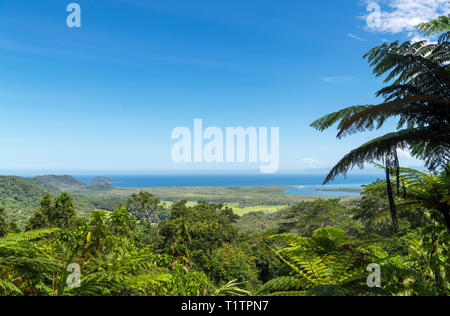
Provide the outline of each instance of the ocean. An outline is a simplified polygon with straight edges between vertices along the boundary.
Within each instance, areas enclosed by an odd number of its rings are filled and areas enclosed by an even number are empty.
[[[251,175],[103,175],[117,181],[111,184],[117,187],[136,187],[140,188],[158,186],[264,186],[271,185],[288,186],[292,187],[285,192],[289,194],[308,195],[331,196],[335,197],[344,196],[359,196],[358,192],[334,191],[317,191],[317,189],[355,189],[359,188],[363,185],[371,183],[381,176],[379,175],[351,175],[346,178],[342,177],[338,177],[330,185],[322,186],[325,175],[295,175],[275,174],[271,175],[257,174]],[[75,177],[83,181],[88,182],[98,175],[83,175]]]

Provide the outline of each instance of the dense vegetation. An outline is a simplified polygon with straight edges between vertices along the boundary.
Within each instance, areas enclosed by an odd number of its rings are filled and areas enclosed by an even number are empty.
[[[31,178],[27,178],[8,176],[0,176],[0,205],[6,208],[7,217],[23,228],[30,217],[40,205],[40,201],[46,193],[56,196],[64,192],[71,193],[75,203],[76,207],[80,214],[87,215],[96,209],[105,209],[111,211],[127,199],[123,196],[111,193],[112,188],[109,184],[101,183],[93,185],[89,185],[71,176],[42,176]]]
[[[273,214],[251,213],[240,218],[229,208],[222,205],[202,202],[189,207],[186,202],[179,202],[166,209],[158,199],[147,193],[132,196],[126,204],[132,206],[133,214],[126,208],[119,208],[111,212],[96,210],[88,218],[77,216],[71,195],[64,193],[52,199],[48,194],[43,197],[39,207],[29,221],[25,233],[12,228],[0,210],[0,233],[10,232],[6,237],[0,238],[0,290],[3,295],[265,295],[448,295],[450,291],[448,250],[449,238],[444,219],[432,204],[422,205],[423,193],[430,202],[430,194],[435,195],[436,202],[449,195],[449,172],[434,175],[402,168],[401,176],[406,186],[407,195],[399,194],[396,198],[399,208],[399,227],[395,232],[390,215],[385,183],[381,180],[365,187],[361,201],[349,203],[331,199],[303,202]],[[378,288],[367,288],[367,266],[372,263],[380,264],[382,273],[382,286]],[[80,287],[66,287],[67,278],[66,267],[75,262],[81,267]],[[430,186],[441,190],[429,190]]]
[[[448,17],[420,26],[424,33],[444,33],[435,45],[424,42],[383,44],[367,54],[377,76],[389,72],[386,82],[394,80],[393,84],[378,92],[386,101],[380,105],[351,107],[324,117],[312,124],[321,131],[338,122],[339,136],[381,126],[388,117],[399,117],[399,130],[363,145],[345,156],[331,172],[326,181],[364,162],[382,162],[386,177],[364,187],[360,200],[318,199],[307,201],[298,201],[275,213],[250,213],[239,218],[230,206],[205,200],[194,204],[183,201],[169,204],[161,202],[158,191],[136,192],[122,200],[110,200],[108,208],[94,207],[88,212],[79,212],[77,201],[93,201],[100,196],[99,205],[113,197],[103,193],[114,190],[107,182],[90,186],[66,177],[45,176],[32,179],[0,178],[1,194],[0,222],[0,294],[37,296],[60,295],[184,295],[209,296],[226,295],[335,296],[418,295],[445,296],[450,295],[450,215],[449,112],[448,102],[450,82],[448,72]],[[411,149],[413,155],[424,159],[429,170],[425,172],[399,167],[397,152],[398,147]],[[6,216],[15,200],[33,211],[21,231],[12,215]],[[370,279],[379,266],[382,280]],[[229,194],[237,194],[238,188],[227,188]]]
[[[88,216],[94,209],[103,209],[111,211],[120,206],[124,206],[129,196],[135,194],[139,194],[140,188],[131,188],[113,187],[108,183],[100,182],[94,185],[89,185],[71,176],[42,176],[34,178],[27,178],[0,176],[0,205],[6,206],[8,219],[15,221],[22,229],[29,218],[39,206],[39,202],[44,194],[48,192],[54,197],[64,192],[70,193],[74,200],[76,208],[81,215]],[[155,187],[141,189],[145,191],[150,191],[159,198],[164,204],[169,205],[186,199],[191,205],[200,201],[206,201],[212,203],[222,203],[233,208],[238,215],[256,211],[275,211],[295,204],[300,201],[317,199],[317,196],[307,196],[293,195],[284,193],[291,187],[277,186],[255,186],[253,187]],[[98,179],[104,180],[109,178],[98,177]],[[353,197],[344,197],[349,200]]]

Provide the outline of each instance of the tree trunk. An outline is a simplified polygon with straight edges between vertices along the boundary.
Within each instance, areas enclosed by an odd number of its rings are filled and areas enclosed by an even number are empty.
[[[394,229],[397,233],[398,229],[397,212],[397,211],[394,198],[393,193],[392,185],[390,177],[390,169],[386,167],[386,176],[387,190],[389,201],[390,208],[392,221],[393,221]]]
[[[145,211],[145,215],[147,223],[150,225],[151,225],[151,219],[149,213],[147,209],[143,210]]]

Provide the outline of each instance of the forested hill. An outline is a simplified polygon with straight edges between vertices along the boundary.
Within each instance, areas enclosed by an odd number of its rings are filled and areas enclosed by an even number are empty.
[[[63,191],[67,192],[71,192],[76,191],[87,189],[88,184],[73,177],[65,175],[61,176],[51,175],[44,176],[38,176],[33,178],[42,183],[48,184],[58,188]]]
[[[115,183],[116,181],[115,179],[107,177],[101,176],[99,176],[89,180],[89,183],[95,184],[104,183]]]
[[[108,183],[101,183],[90,185],[86,183],[71,176],[65,175],[61,176],[51,175],[44,176],[38,176],[33,178],[41,183],[53,186],[64,192],[75,194],[101,193],[101,192],[106,193],[112,189],[112,186]]]
[[[53,194],[57,194],[61,192],[58,188],[49,184],[41,182],[34,178],[24,178],[9,176],[0,176],[0,206],[4,206],[6,208],[8,217],[12,220],[20,222],[27,218],[37,209],[42,198],[46,192]]]
[[[86,215],[98,208],[108,210],[112,210],[125,198],[107,195],[111,189],[111,185],[104,183],[93,185],[89,185],[77,179],[70,176],[40,176],[32,178],[24,178],[13,176],[0,176],[0,206],[6,207],[6,212],[8,219],[16,222],[22,227],[32,214],[39,208],[40,202],[47,192],[54,196],[67,192],[72,194],[78,211],[82,215]]]

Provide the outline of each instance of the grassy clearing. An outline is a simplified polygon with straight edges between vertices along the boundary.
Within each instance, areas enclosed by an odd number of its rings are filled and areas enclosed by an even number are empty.
[[[150,192],[162,199],[168,208],[174,203],[184,200],[188,201],[188,206],[194,206],[199,201],[204,201],[212,203],[221,203],[232,208],[236,214],[241,216],[253,212],[260,212],[273,213],[290,206],[303,201],[312,201],[318,199],[329,199],[330,197],[311,196],[291,195],[284,192],[291,187],[285,186],[244,186],[240,187],[160,187],[138,188],[123,188],[115,187],[112,193],[121,196],[128,196],[142,190]],[[343,200],[353,200],[359,198],[350,198],[348,197]]]
[[[241,207],[236,203],[225,203],[224,205],[233,209],[234,213],[240,216],[242,216],[249,213],[258,212],[273,213],[289,206],[287,205],[279,205],[275,206],[271,205],[261,205],[253,206]],[[175,202],[167,201],[163,201],[163,202],[167,208],[168,207],[172,206]],[[196,202],[188,201],[187,204],[188,207],[192,207],[196,205],[198,203]]]

